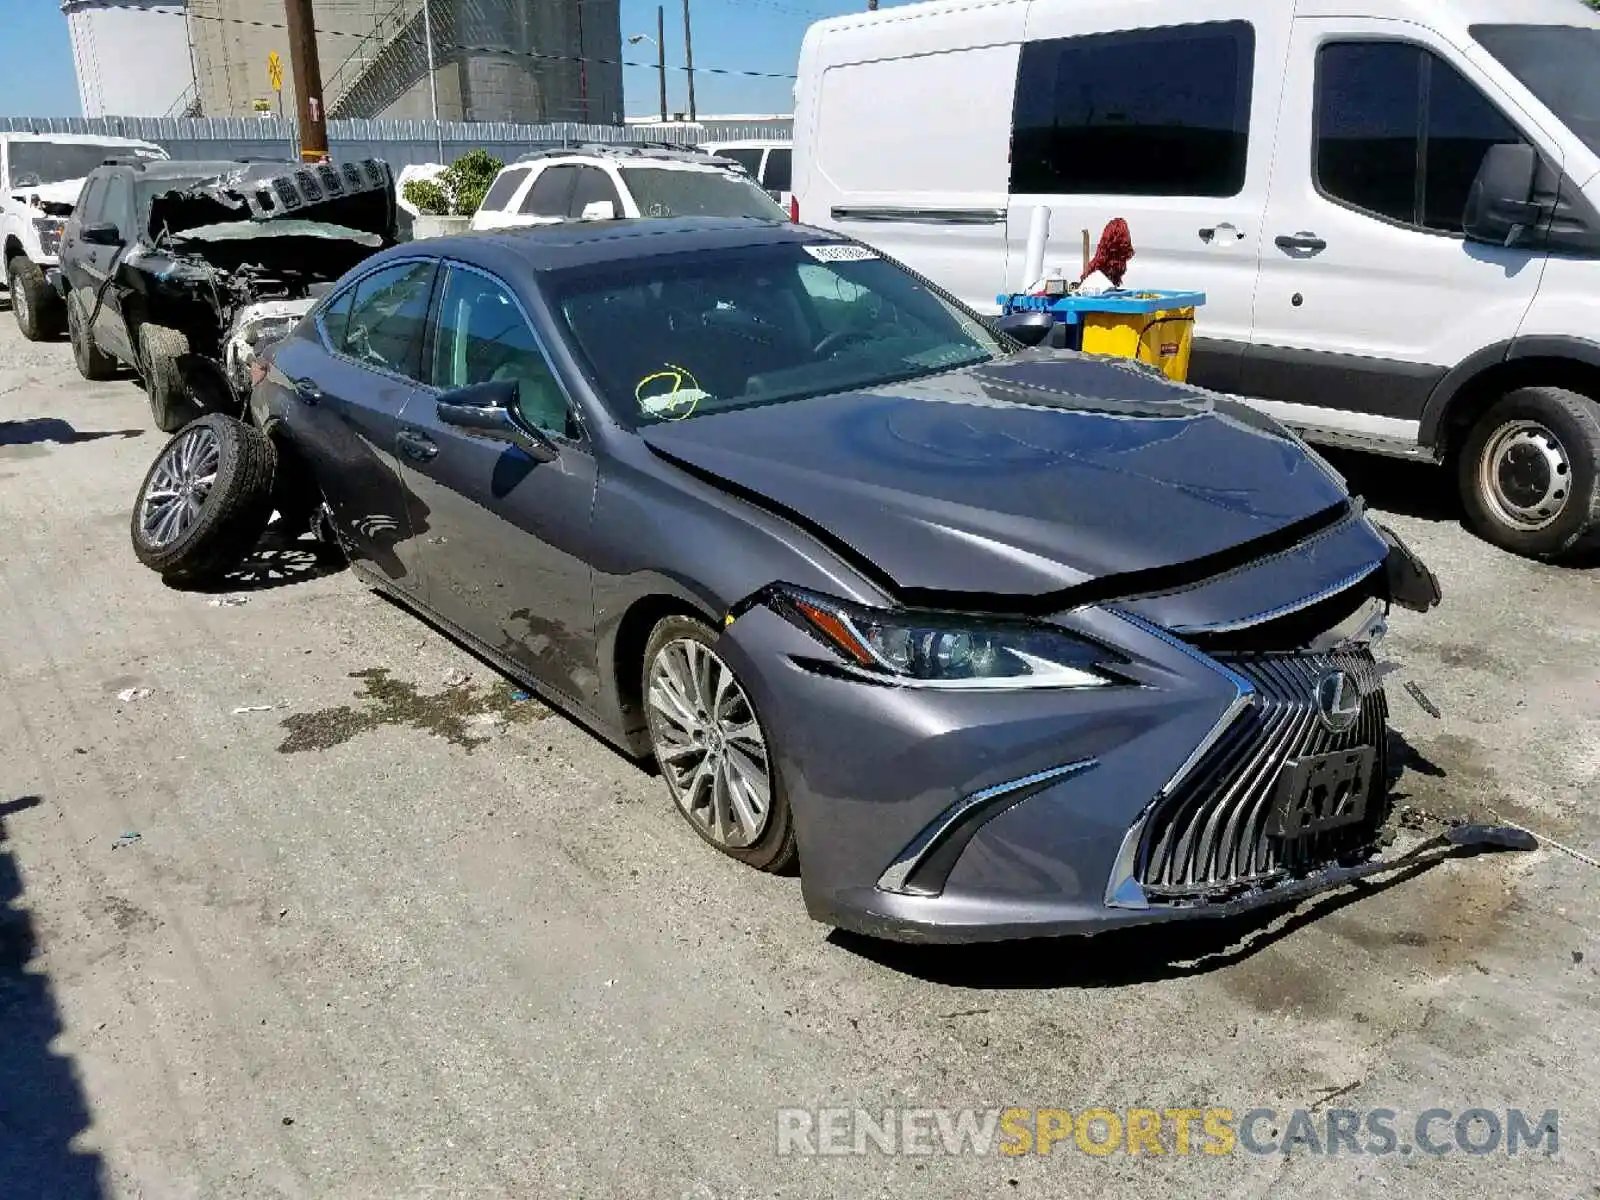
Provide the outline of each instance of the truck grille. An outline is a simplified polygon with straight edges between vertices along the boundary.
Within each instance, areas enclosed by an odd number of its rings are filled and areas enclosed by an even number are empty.
[[[1374,659],[1364,648],[1324,653],[1215,655],[1216,659],[1249,680],[1257,690],[1256,703],[1239,717],[1172,794],[1159,801],[1147,820],[1135,874],[1152,903],[1201,902],[1260,887],[1368,850],[1386,815],[1387,782],[1386,759],[1387,705]],[[1371,746],[1374,757],[1362,818],[1352,823],[1301,836],[1280,836],[1272,818],[1278,780],[1287,763],[1305,757],[1354,750]],[[1332,733],[1318,716],[1317,683],[1340,669],[1355,680],[1361,696],[1359,715],[1348,731]]]

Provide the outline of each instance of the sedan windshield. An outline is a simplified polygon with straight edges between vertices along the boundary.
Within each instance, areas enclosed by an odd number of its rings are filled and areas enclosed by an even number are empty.
[[[861,390],[990,360],[1006,352],[1009,345],[954,300],[862,247],[847,243],[790,243],[618,262],[553,277],[554,306],[609,408],[625,424],[640,425],[836,392]]]
[[[109,158],[136,158],[151,160],[161,156],[146,148],[90,143],[66,143],[19,141],[11,143],[9,151],[11,185],[16,188],[45,185],[82,179]]]
[[[1509,25],[1476,25],[1471,30],[1474,37],[1593,151],[1600,155],[1600,28],[1588,27]]]
[[[620,172],[638,207],[641,217],[708,216],[733,217],[754,217],[787,221],[787,213],[747,176],[730,170],[688,170],[647,167],[623,167]]]

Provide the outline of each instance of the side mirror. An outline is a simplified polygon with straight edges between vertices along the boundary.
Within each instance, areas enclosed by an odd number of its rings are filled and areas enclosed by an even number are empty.
[[[614,202],[610,200],[598,200],[587,203],[582,211],[580,219],[587,221],[594,220],[611,220],[616,218],[616,211]]]
[[[124,244],[120,230],[116,224],[108,222],[101,222],[84,226],[80,235],[82,241],[88,244],[103,246],[119,247]]]
[[[1472,241],[1507,247],[1525,242],[1543,221],[1546,210],[1532,199],[1539,163],[1534,147],[1523,144],[1502,144],[1488,149],[1469,193],[1463,217],[1463,234]]]
[[[519,395],[519,386],[515,380],[485,382],[446,393],[437,400],[436,411],[439,421],[473,437],[516,445],[537,462],[549,462],[559,457],[559,447],[545,434],[522,421],[513,410]]]
[[[1056,322],[1053,313],[1022,311],[1000,317],[996,325],[1001,332],[1029,347],[1035,347],[1043,342]]]

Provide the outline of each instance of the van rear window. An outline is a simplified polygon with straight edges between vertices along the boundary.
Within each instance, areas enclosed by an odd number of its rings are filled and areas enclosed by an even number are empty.
[[[1024,43],[1021,53],[1014,108],[1011,190],[1012,194],[1066,194],[1232,196],[1242,191],[1245,176],[1255,44],[1254,28],[1246,22],[1219,22]]]

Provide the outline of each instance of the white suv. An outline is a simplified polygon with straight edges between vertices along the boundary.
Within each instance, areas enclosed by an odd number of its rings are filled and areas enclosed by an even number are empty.
[[[575,219],[695,216],[746,216],[786,221],[786,212],[734,162],[701,152],[621,144],[535,151],[502,168],[470,225],[475,230],[537,225]]]
[[[167,152],[152,143],[110,136],[0,132],[0,280],[9,292],[13,313],[24,336],[35,341],[56,337],[64,328],[65,305],[53,284],[63,232],[87,175],[109,158],[167,159]]]

